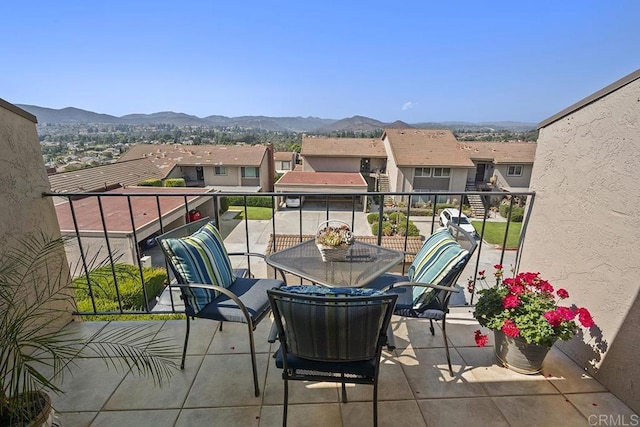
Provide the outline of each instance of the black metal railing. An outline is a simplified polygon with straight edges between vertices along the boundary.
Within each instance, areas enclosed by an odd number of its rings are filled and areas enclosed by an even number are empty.
[[[244,218],[243,222],[245,251],[252,252],[250,235],[249,200],[256,196],[270,198],[271,219],[270,228],[273,236],[285,229],[288,234],[298,234],[300,241],[303,235],[316,231],[304,226],[304,215],[324,216],[327,221],[338,212],[350,212],[351,229],[356,230],[356,212],[378,212],[376,242],[381,246],[384,234],[383,220],[391,211],[404,213],[404,250],[407,254],[410,220],[423,220],[431,234],[439,224],[439,211],[445,207],[453,207],[462,212],[467,207],[466,198],[475,194],[482,198],[486,210],[478,231],[479,244],[473,259],[467,266],[473,286],[468,304],[474,303],[477,272],[483,267],[505,263],[505,254],[510,253],[511,268],[517,272],[529,217],[535,196],[534,192],[507,193],[474,191],[466,192],[375,192],[342,194],[290,193],[306,200],[297,208],[286,208],[287,211],[297,211],[298,230],[292,227],[293,213],[279,216],[275,213],[283,207],[285,193],[206,193],[204,189],[185,189],[166,192],[130,192],[117,190],[101,193],[44,193],[45,197],[65,198],[68,202],[56,204],[62,233],[73,240],[67,253],[71,263],[79,263],[88,284],[88,294],[91,301],[91,310],[79,310],[78,314],[137,314],[182,312],[171,293],[170,309],[154,311],[155,295],[149,295],[143,271],[144,242],[190,220],[196,209],[201,216],[209,216],[219,226],[225,205],[223,198],[237,195],[243,199]],[[104,310],[97,304],[90,278],[92,260],[105,251],[117,302],[117,309]],[[124,306],[116,268],[119,263],[137,266],[144,306],[135,309]],[[503,243],[497,249],[484,243],[486,224],[496,204],[509,204]],[[515,206],[522,204],[526,202],[518,244],[513,253],[507,246],[508,232],[513,223],[512,216]],[[126,210],[121,205],[117,212],[109,206],[113,198],[126,199]],[[276,250],[276,239],[272,238],[271,252]],[[484,250],[491,250],[491,257],[484,259]],[[251,263],[247,258],[247,266],[251,275]],[[401,266],[404,274],[406,265]]]

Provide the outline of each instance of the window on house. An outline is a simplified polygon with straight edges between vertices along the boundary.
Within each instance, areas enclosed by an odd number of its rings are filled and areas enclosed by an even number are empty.
[[[215,175],[227,175],[227,172],[226,167],[219,166],[215,166],[217,167],[214,167],[214,171]]]
[[[259,178],[259,168],[253,167],[243,167],[241,170],[242,177],[245,178]]]
[[[281,164],[281,169],[284,170],[290,170],[291,168],[291,162],[289,161],[282,161]]]
[[[430,177],[431,175],[431,168],[416,168],[415,171],[415,177]]]
[[[433,171],[433,176],[436,177],[449,177],[450,175],[450,168],[434,168]]]
[[[522,166],[520,165],[509,165],[507,171],[507,176],[522,176]]]

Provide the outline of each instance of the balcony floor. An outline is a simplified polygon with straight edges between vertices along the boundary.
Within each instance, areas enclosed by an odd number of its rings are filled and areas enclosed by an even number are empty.
[[[428,321],[393,317],[397,349],[383,354],[379,388],[379,426],[445,426],[468,425],[516,426],[550,425],[575,426],[593,425],[594,416],[616,414],[628,418],[634,413],[554,346],[546,359],[544,373],[531,376],[521,375],[496,365],[491,342],[485,349],[474,346],[473,331],[479,327],[467,308],[456,308],[451,312],[447,325],[455,377],[449,376],[440,327],[432,337],[428,330]],[[218,331],[216,322],[197,320],[193,322],[186,367],[171,378],[169,386],[155,387],[153,381],[110,369],[99,359],[80,359],[70,375],[65,375],[63,387],[67,394],[51,397],[64,426],[188,426],[199,425],[252,426],[278,426],[282,421],[283,382],[271,356],[277,345],[266,342],[271,320],[267,319],[259,325],[256,334],[261,395],[254,398],[246,325],[225,324],[223,331]],[[340,403],[338,384],[290,382],[289,426],[360,426],[372,424],[371,386],[348,386],[349,403]],[[164,336],[173,336],[180,347],[184,336],[185,321],[174,320],[163,322],[149,322]],[[101,327],[112,327],[122,322],[77,322],[67,327],[89,332]]]

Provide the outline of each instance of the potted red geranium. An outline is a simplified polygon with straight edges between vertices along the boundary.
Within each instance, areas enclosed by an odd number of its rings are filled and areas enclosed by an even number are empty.
[[[520,273],[510,278],[503,278],[503,269],[501,265],[495,265],[497,285],[478,291],[479,296],[474,315],[481,325],[493,330],[495,341],[495,354],[504,366],[522,373],[536,373],[541,370],[542,362],[548,351],[558,339],[569,340],[576,334],[580,325],[586,328],[596,326],[587,308],[561,305],[570,296],[565,289],[555,289],[549,282],[541,278],[539,273],[530,272]],[[488,341],[488,337],[478,329],[475,333],[476,344],[483,347]],[[479,279],[486,282],[484,272],[480,272]]]

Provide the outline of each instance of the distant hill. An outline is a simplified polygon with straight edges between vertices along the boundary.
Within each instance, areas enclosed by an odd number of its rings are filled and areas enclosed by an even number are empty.
[[[85,124],[94,123],[140,125],[150,125],[169,124],[177,126],[231,127],[280,132],[294,132],[325,133],[347,131],[361,132],[373,131],[385,128],[429,128],[450,129],[454,131],[490,131],[494,130],[525,131],[536,129],[536,124],[519,122],[501,121],[485,123],[451,122],[425,122],[410,124],[400,121],[389,123],[382,122],[368,117],[356,116],[339,120],[313,117],[283,117],[251,116],[229,117],[218,115],[212,115],[201,118],[192,115],[167,111],[150,114],[131,114],[120,117],[88,111],[71,107],[60,109],[54,109],[30,105],[17,104],[17,106],[35,115],[39,123],[62,124]]]

